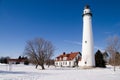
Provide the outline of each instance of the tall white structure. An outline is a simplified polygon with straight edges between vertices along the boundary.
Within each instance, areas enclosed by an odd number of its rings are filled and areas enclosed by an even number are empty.
[[[94,49],[93,45],[93,41],[92,26],[92,14],[90,10],[90,8],[87,4],[87,6],[85,6],[83,13],[82,17],[83,15],[83,33],[82,48],[82,59],[83,60],[79,61],[79,66],[84,67],[94,67],[95,65]]]

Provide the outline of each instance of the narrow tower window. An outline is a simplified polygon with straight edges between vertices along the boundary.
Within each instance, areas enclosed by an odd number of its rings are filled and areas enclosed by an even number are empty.
[[[85,63],[86,64],[87,64],[86,60]]]

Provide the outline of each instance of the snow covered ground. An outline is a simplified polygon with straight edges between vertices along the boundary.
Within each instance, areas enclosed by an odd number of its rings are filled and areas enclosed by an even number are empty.
[[[112,67],[110,66],[108,66],[108,67],[104,69],[105,68],[101,68],[87,69],[71,68],[56,68],[54,67],[46,68],[46,70],[35,69],[35,66],[31,65],[27,66],[23,65],[12,65],[12,68],[10,72],[9,70],[9,66],[5,64],[0,64],[0,80],[120,80],[120,70],[118,67],[116,71],[117,72],[114,72]]]

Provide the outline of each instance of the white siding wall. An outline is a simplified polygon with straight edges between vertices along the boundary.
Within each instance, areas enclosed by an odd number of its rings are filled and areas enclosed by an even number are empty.
[[[73,60],[71,61],[55,61],[55,66],[58,67],[70,67],[74,66],[74,61]]]

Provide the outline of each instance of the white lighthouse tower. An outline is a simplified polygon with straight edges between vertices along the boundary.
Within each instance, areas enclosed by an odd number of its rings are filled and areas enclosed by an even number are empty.
[[[94,49],[93,45],[93,41],[92,26],[92,14],[90,10],[90,8],[87,4],[84,8],[83,15],[82,14],[83,18],[83,32],[82,47],[82,58],[80,62],[79,61],[79,66],[84,67],[82,68],[86,67],[84,68],[94,67],[95,65]]]

